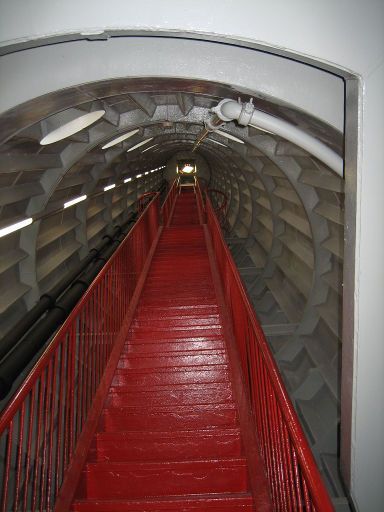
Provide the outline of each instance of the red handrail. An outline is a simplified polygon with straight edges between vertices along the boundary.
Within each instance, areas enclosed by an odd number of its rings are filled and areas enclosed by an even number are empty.
[[[151,199],[157,195],[157,192],[146,192],[139,197],[136,202],[137,208],[137,213],[141,213],[149,203]]]
[[[177,179],[175,179],[167,195],[161,208],[161,210],[162,222],[164,226],[167,226],[169,222],[172,213],[172,209],[174,205],[176,196],[178,192],[177,181]]]
[[[212,199],[214,198],[214,202],[218,203],[214,205],[213,204],[215,213],[217,217],[221,227],[224,228],[226,224],[226,218],[228,199],[224,192],[217,189],[211,189],[207,189],[208,196]]]
[[[1,512],[18,511],[52,511],[67,470],[73,461],[77,442],[86,425],[97,390],[113,348],[123,335],[124,321],[150,249],[159,231],[159,198],[158,193],[142,214],[133,228],[101,271],[46,349],[3,413],[0,419],[0,463],[3,467],[0,494],[0,508]]]
[[[245,291],[235,264],[225,242],[211,202],[208,197],[206,203],[207,220],[219,272],[223,285],[224,299],[232,321],[234,333],[240,356],[243,373],[243,378],[250,400],[255,427],[269,483],[271,496],[275,511],[294,512],[298,511],[321,512],[330,512],[334,510],[296,413],[290,400],[263,332]]]
[[[198,212],[200,223],[202,224],[206,223],[206,218],[204,200],[199,180],[196,180],[196,184],[195,188],[197,201]]]

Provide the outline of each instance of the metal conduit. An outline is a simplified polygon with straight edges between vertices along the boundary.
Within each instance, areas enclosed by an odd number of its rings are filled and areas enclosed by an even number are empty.
[[[341,177],[344,175],[344,164],[343,159],[334,151],[319,140],[297,127],[281,119],[256,109],[252,102],[252,98],[248,103],[237,102],[231,99],[222,99],[217,106],[210,109],[214,114],[211,120],[207,121],[204,128],[200,133],[193,147],[193,151],[197,148],[210,132],[215,131],[221,124],[235,120],[242,126],[251,126],[255,128],[260,128],[271,132],[282,137],[307,151],[312,155],[324,163]]]
[[[24,318],[4,339],[6,346],[2,348],[2,359],[0,363],[0,399],[5,398],[9,392],[13,383],[28,364],[56,330],[64,321],[83,294],[125,237],[131,226],[136,221],[137,213],[133,212],[127,222],[120,226],[116,226],[111,235],[105,235],[99,245],[81,262],[79,266],[55,286],[51,292],[44,294],[36,305]],[[41,319],[41,317],[49,307],[49,312]],[[84,272],[91,262],[92,266]]]

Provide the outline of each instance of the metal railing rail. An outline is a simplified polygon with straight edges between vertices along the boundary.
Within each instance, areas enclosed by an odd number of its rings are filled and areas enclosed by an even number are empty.
[[[3,479],[0,483],[0,508],[1,512],[18,511],[49,511],[53,509],[66,473],[73,461],[78,440],[86,426],[88,417],[93,413],[92,406],[112,351],[123,338],[126,330],[126,316],[152,245],[159,232],[159,198],[158,193],[146,208],[128,235],[95,279],[90,287],[71,313],[2,414],[0,421],[0,473]]]
[[[233,325],[233,330],[241,361],[244,382],[250,401],[255,429],[259,441],[261,454],[264,462],[272,500],[275,511],[294,512],[300,511],[313,512],[330,512],[334,509],[293,406],[289,398],[279,372],[253,308],[250,303],[235,264],[223,238],[219,223],[211,202],[207,197],[206,205],[207,221],[219,273],[223,286],[224,299]]]
[[[178,191],[177,179],[175,179],[167,195],[161,208],[161,212],[162,222],[164,226],[168,225],[171,217],[173,208]]]
[[[140,213],[144,211],[146,207],[153,198],[154,197],[158,194],[158,192],[154,192],[150,191],[152,192],[147,192],[138,197],[138,198],[136,202],[136,208],[138,213]]]
[[[203,194],[201,188],[201,186],[199,180],[196,180],[195,190],[196,194],[198,211],[199,219],[201,224],[205,224],[206,222],[206,217],[204,201]]]
[[[222,228],[226,227],[226,222],[227,224],[226,217],[227,213],[228,199],[225,193],[217,189],[208,188],[207,191],[208,196],[210,199],[215,211],[216,216],[218,219],[219,223]]]

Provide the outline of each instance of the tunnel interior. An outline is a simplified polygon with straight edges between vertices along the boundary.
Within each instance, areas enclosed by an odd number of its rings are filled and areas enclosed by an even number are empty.
[[[192,148],[212,107],[224,98],[246,101],[252,97],[257,108],[301,128],[343,156],[343,132],[312,113],[260,93],[257,89],[240,87],[234,83],[173,76],[161,77],[148,75],[144,77],[127,76],[78,84],[32,98],[4,112],[0,117],[1,144],[0,149],[0,189],[1,228],[26,218],[35,219],[30,225],[1,238],[0,336],[6,335],[27,311],[94,247],[113,225],[124,223],[140,194],[159,188],[164,178],[170,184],[176,176],[177,161],[190,159],[196,162],[199,177],[208,188],[224,192],[228,202],[224,234],[261,323],[325,480],[340,510],[349,510],[338,469],[340,408],[340,365],[343,277],[344,217],[344,180],[307,151],[272,133],[230,122],[221,129],[230,137],[212,132],[192,154]],[[97,111],[105,111],[100,118],[79,132],[49,144],[40,143],[45,136],[68,121]],[[63,203],[85,195],[86,199],[68,208]],[[103,148],[116,137],[132,134],[115,145]]]

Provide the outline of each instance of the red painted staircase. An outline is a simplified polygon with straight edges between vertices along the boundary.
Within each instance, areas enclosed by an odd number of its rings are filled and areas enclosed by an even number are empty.
[[[188,191],[178,195],[170,227],[164,229],[157,248],[145,286],[110,389],[72,507],[72,511],[232,511],[255,511],[248,485],[247,465],[242,449],[237,413],[232,391],[228,361],[202,226],[200,226],[194,193]]]
[[[221,232],[220,226],[209,198],[204,202],[197,182],[196,191],[178,187],[174,182],[161,209],[164,228],[159,223],[159,194],[154,195],[135,225],[76,306],[0,416],[0,511],[64,511],[143,512],[177,511],[332,512],[333,507],[260,325],[249,301]]]

